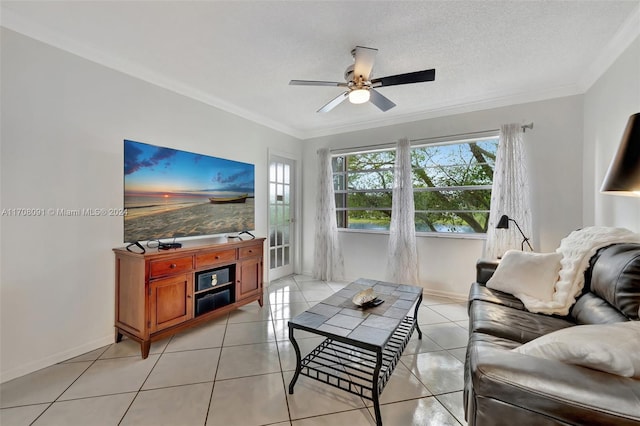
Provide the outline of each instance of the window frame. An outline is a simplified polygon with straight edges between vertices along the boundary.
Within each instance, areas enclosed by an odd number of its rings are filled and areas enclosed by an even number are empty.
[[[368,169],[348,171],[348,156],[396,150],[396,144],[382,144],[382,145],[349,149],[336,150],[331,153],[334,184],[334,189],[336,200],[336,217],[338,221],[338,231],[350,233],[389,234],[389,229],[361,228],[348,228],[344,227],[347,221],[349,211],[391,211],[391,206],[378,208],[358,207],[348,207],[347,203],[349,194],[360,193],[392,193],[393,188],[383,188],[348,190],[348,173],[372,171]],[[422,148],[428,148],[446,145],[459,145],[489,140],[497,140],[496,149],[496,155],[499,142],[499,130],[480,132],[436,138],[411,140],[411,150]],[[486,239],[486,232],[467,232],[423,231],[416,230],[416,236],[465,239]],[[414,194],[420,192],[467,191],[474,190],[492,190],[492,184],[477,185],[441,186],[413,188]],[[469,212],[471,210],[421,210],[415,209],[416,213],[435,213],[442,212],[446,213]],[[343,162],[342,169],[336,172],[334,160],[337,157],[343,157],[347,160]],[[336,189],[336,176],[340,176],[344,189]],[[470,212],[490,214],[490,208],[486,210],[474,210]],[[371,169],[375,171],[381,170],[393,172],[393,166],[380,169]],[[342,206],[338,206],[338,199],[341,195],[342,199]]]

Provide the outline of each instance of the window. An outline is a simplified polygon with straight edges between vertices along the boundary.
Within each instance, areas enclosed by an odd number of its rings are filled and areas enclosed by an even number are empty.
[[[495,156],[498,144],[498,136],[418,146],[413,146],[411,152],[413,179],[416,232],[463,233],[485,233],[488,221]],[[336,155],[332,158],[338,227],[349,229],[388,230],[390,226],[395,148],[357,153]]]

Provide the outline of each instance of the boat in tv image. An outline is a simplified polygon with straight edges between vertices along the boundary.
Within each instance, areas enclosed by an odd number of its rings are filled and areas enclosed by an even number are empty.
[[[232,197],[213,197],[209,198],[210,202],[214,204],[240,203],[245,203],[247,198],[248,198],[248,194],[243,194],[243,195]]]
[[[124,140],[124,206],[127,212],[124,218],[124,242],[133,242],[240,232],[255,229],[255,206],[254,199],[255,177],[255,166],[251,164],[128,140]]]

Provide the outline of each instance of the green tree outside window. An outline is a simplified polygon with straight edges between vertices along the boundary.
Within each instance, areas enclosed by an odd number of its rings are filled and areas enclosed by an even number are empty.
[[[497,137],[476,140],[414,147],[411,153],[412,161],[416,232],[483,233],[487,230],[495,156],[498,143]],[[333,157],[333,164],[338,226],[342,228],[374,230],[388,230],[390,225],[395,149],[337,156]]]

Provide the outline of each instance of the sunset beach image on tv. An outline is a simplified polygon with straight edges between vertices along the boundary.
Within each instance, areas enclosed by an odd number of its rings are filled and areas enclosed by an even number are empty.
[[[127,213],[124,217],[124,242],[131,242],[206,235],[212,235],[251,230],[255,228],[254,180],[255,166],[251,164],[142,143],[129,140],[124,140],[124,206]]]

